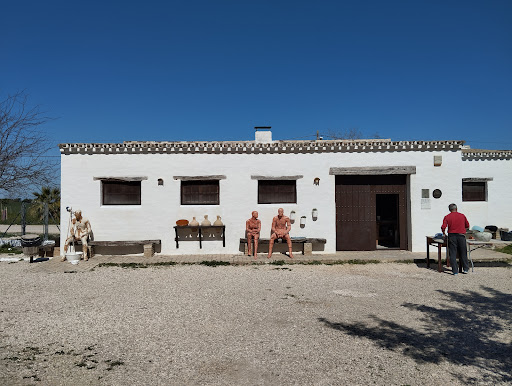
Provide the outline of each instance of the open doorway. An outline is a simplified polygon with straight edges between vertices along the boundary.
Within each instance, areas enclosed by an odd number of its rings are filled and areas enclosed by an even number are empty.
[[[376,233],[377,237],[376,244],[377,249],[394,248],[400,249],[399,207],[399,194],[376,194]]]

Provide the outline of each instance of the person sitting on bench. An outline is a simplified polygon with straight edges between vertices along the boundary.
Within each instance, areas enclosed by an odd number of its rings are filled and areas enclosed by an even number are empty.
[[[76,240],[81,240],[82,244],[84,261],[88,261],[88,240],[90,235],[92,231],[91,225],[88,219],[82,217],[81,209],[74,210],[74,217],[69,231],[70,235],[66,240],[64,247],[64,253],[62,257],[62,261],[66,260],[65,254],[67,251],[70,243]]]
[[[280,238],[286,241],[288,245],[289,253],[289,257],[293,259],[292,248],[292,242],[289,233],[291,229],[291,223],[289,217],[284,216],[284,212],[283,208],[278,208],[278,215],[273,218],[271,230],[271,237],[269,243],[269,251],[268,258],[271,258],[274,242],[275,240]]]
[[[252,212],[252,217],[246,221],[247,245],[248,243],[248,255],[251,256],[252,239],[254,239],[254,259],[257,259],[258,243],[260,233],[261,229],[261,222],[258,218],[258,214],[257,210]]]

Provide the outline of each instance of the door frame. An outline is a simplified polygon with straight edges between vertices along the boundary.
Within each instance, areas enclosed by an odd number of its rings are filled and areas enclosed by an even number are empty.
[[[375,196],[380,193],[399,194],[399,216],[400,250],[411,250],[411,226],[410,183],[410,174],[415,174],[417,169],[413,166],[399,166],[401,167],[363,168],[358,167],[354,168],[330,168],[330,174],[336,176],[356,176],[362,179],[366,178],[370,180],[375,177],[374,181],[383,180],[387,176],[391,176],[399,174],[403,175],[405,181],[399,184],[403,188],[397,189],[384,189],[386,185],[374,184],[372,189],[373,211],[376,209]],[[337,199],[340,195],[338,186],[341,185],[338,178],[334,178],[335,190],[335,198],[334,196],[336,210],[335,223],[336,250],[348,250],[341,248],[340,243],[341,238],[340,233],[341,219],[339,219],[339,203]],[[376,250],[376,242],[374,241],[373,249],[368,250]],[[373,227],[376,228],[376,218]]]

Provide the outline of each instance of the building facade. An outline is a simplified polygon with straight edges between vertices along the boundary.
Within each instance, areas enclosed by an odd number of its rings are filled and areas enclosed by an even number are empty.
[[[126,142],[118,144],[61,144],[61,246],[65,240],[69,219],[66,207],[79,208],[92,224],[95,240],[161,240],[160,253],[170,255],[185,254],[231,254],[244,252],[239,239],[245,237],[245,222],[256,209],[262,222],[261,238],[269,238],[272,219],[280,207],[294,219],[291,237],[326,238],[326,244],[314,247],[315,253],[334,253],[338,250],[372,250],[382,248],[395,248],[418,252],[426,249],[425,236],[438,233],[449,203],[454,202],[468,218],[471,225],[505,227],[512,228],[512,203],[509,197],[512,186],[512,152],[467,149],[462,141],[321,140],[311,141],[272,141],[270,131],[256,131],[255,141],[189,142]],[[225,240],[214,232],[205,235],[201,249],[194,233],[181,232],[178,246],[175,239],[176,221],[182,219],[202,221],[206,215],[213,224],[219,215],[225,227]]]

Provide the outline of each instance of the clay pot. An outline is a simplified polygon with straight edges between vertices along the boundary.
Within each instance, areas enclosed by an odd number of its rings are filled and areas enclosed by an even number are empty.
[[[192,221],[190,221],[189,225],[193,227],[198,227],[200,225],[198,221],[196,220],[196,216],[195,218],[194,216]],[[197,232],[198,230],[198,228],[191,228],[192,233],[193,232]]]
[[[204,215],[204,219],[201,223],[201,226],[211,226],[211,222],[208,219],[208,215]]]
[[[221,220],[221,216],[219,215],[217,215],[217,219],[213,224],[213,225],[218,226],[222,226],[223,224]],[[216,228],[215,230],[217,234],[220,234],[222,232],[221,228]]]
[[[217,215],[217,219],[213,224],[213,225],[218,226],[222,226],[223,224],[221,220],[221,216],[219,215]]]

